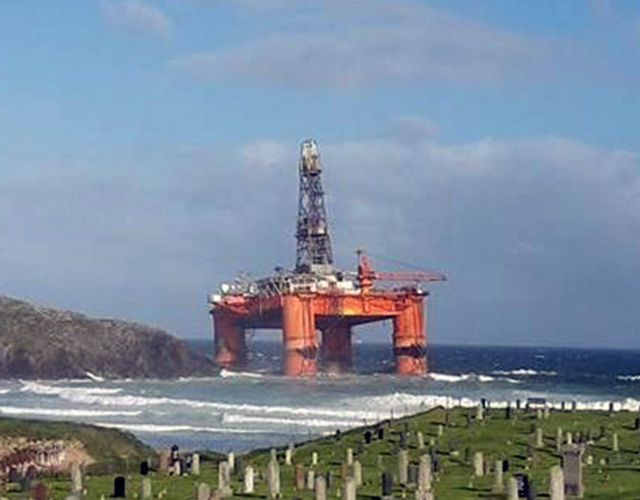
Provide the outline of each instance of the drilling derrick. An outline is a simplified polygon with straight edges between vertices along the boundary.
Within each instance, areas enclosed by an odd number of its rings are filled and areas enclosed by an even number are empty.
[[[330,274],[333,270],[333,257],[327,217],[324,200],[324,194],[321,177],[322,169],[320,157],[316,143],[312,140],[307,140],[302,143],[299,165],[299,198],[296,236],[297,242],[296,269],[297,273],[310,272],[318,274]]]
[[[297,250],[295,270],[287,271],[278,268],[274,274],[255,280],[236,278],[232,284],[221,284],[219,293],[210,296],[209,300],[214,329],[215,358],[222,368],[241,368],[247,361],[245,329],[282,329],[283,373],[290,376],[316,375],[319,362],[327,372],[347,372],[352,364],[352,327],[368,323],[391,320],[393,326],[392,337],[397,373],[403,375],[426,374],[426,312],[425,303],[428,292],[421,288],[422,283],[445,281],[445,274],[433,271],[377,272],[363,251],[358,251],[357,273],[337,271],[334,265],[321,176],[322,167],[316,143],[312,140],[302,142],[299,166],[299,197],[296,233]],[[388,288],[377,284],[383,281],[402,285]],[[317,342],[321,333],[322,343]]]

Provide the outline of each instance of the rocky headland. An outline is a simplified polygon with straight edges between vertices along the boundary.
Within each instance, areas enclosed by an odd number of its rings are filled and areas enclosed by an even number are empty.
[[[94,319],[75,312],[39,307],[27,302],[0,295],[0,378],[41,379],[76,378],[86,378],[88,373],[96,376],[112,378],[169,378],[183,376],[209,375],[216,372],[212,362],[204,356],[192,352],[184,342],[159,329],[130,322],[111,319]]]

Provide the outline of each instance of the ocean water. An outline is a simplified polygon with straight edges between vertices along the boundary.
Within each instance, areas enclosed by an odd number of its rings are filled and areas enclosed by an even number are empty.
[[[484,397],[497,407],[532,397],[544,397],[551,404],[576,401],[579,409],[607,409],[613,401],[617,410],[640,411],[640,351],[530,348],[430,346],[428,353],[430,374],[424,377],[401,378],[392,375],[393,360],[390,345],[360,344],[356,346],[354,374],[344,376],[321,376],[311,379],[288,379],[279,375],[280,344],[276,342],[255,342],[252,348],[252,359],[244,373],[224,372],[215,377],[168,380],[102,380],[89,376],[82,380],[38,381],[0,381],[0,415],[18,417],[76,421],[126,429],[153,446],[176,444],[187,449],[242,450],[297,441],[423,410],[438,405],[475,405]],[[207,342],[194,342],[193,347],[200,350],[211,348]]]

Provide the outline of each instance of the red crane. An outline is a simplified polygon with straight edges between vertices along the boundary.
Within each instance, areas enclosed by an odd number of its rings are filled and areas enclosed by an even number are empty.
[[[357,250],[358,262],[358,267],[357,280],[363,292],[368,292],[372,287],[375,280],[387,281],[410,282],[416,283],[446,281],[446,274],[436,271],[409,271],[381,272],[375,271],[369,259],[363,250]]]

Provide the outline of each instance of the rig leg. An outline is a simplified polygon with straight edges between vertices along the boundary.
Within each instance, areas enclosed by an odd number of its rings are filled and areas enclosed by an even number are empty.
[[[283,370],[285,375],[293,376],[317,375],[317,354],[318,348],[315,325],[315,320],[311,298],[298,295],[284,295],[283,300]]]
[[[236,317],[231,313],[223,309],[217,309],[213,311],[215,358],[219,366],[226,369],[233,368],[238,368],[244,366],[247,358],[245,334],[244,329]]]
[[[352,334],[350,325],[346,322],[338,322],[323,329],[322,334],[322,359],[325,370],[329,373],[348,373],[351,368],[353,355],[352,346]]]
[[[422,375],[427,373],[426,351],[425,314],[425,301],[424,297],[417,297],[393,319],[393,335],[394,353],[396,361],[396,373],[399,375]]]

